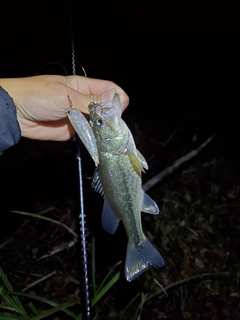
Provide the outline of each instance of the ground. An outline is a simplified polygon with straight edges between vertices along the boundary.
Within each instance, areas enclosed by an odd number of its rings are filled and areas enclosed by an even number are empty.
[[[89,156],[82,145],[84,193],[84,205],[88,229],[88,241],[89,277],[91,291],[97,302],[92,311],[97,319],[239,319],[239,253],[238,249],[239,219],[239,157],[234,148],[230,148],[228,142],[224,143],[221,133],[217,132],[216,136],[204,150],[147,192],[158,203],[161,213],[157,216],[142,214],[144,232],[159,250],[165,259],[165,267],[160,270],[152,268],[130,284],[126,281],[123,274],[123,269],[127,239],[122,225],[114,236],[106,234],[101,225],[102,198],[91,189],[89,177],[93,169],[93,165]],[[42,257],[65,243],[74,239],[74,234],[67,229],[78,232],[76,185],[75,144],[71,141],[63,143],[23,141],[17,147],[2,158],[2,170],[6,172],[12,167],[10,174],[3,175],[5,184],[2,191],[5,195],[4,222],[1,226],[1,251],[0,266],[10,282],[13,291],[29,293],[30,298],[19,297],[28,314],[30,319],[34,319],[33,312],[29,310],[29,302],[34,303],[39,319],[42,311],[52,308],[47,303],[34,301],[35,295],[61,305],[66,303],[71,305],[67,308],[77,316],[83,309],[81,302],[81,255],[77,245],[46,258]],[[200,134],[200,127],[173,126],[169,139],[161,139],[160,130],[157,124],[152,121],[151,130],[148,121],[138,119],[129,123],[137,144],[149,163],[149,171],[142,177],[145,182],[179,158],[196,148],[214,132],[206,130]],[[4,305],[10,307],[4,299],[7,290],[6,283],[2,290],[1,319],[15,319],[17,314],[4,309]],[[71,319],[63,312],[57,312],[56,305],[47,319]],[[27,216],[25,212],[36,213],[54,220],[52,221],[42,220],[38,217]],[[106,292],[100,300],[98,294],[98,287],[105,288]],[[11,194],[12,201],[10,205],[7,195]],[[22,214],[11,212],[18,209]],[[13,152],[16,157],[11,161]],[[103,282],[109,272],[109,277]],[[109,271],[117,264],[113,271]]]

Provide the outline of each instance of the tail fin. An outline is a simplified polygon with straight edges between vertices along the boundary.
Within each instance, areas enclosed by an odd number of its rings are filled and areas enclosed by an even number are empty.
[[[139,276],[150,267],[148,266],[151,265],[155,267],[163,267],[164,265],[164,261],[161,255],[146,237],[145,240],[142,244],[137,247],[133,245],[128,243],[126,256],[125,267],[125,276],[128,281],[131,281],[135,279]]]

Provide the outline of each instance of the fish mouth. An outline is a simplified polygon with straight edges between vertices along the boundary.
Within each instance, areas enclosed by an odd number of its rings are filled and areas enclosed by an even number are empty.
[[[90,123],[93,127],[94,120],[99,114],[99,117],[103,118],[104,116],[103,114],[106,109],[110,109],[113,107],[111,106],[102,106],[102,105],[97,103],[91,102],[88,107],[90,114]]]
[[[124,131],[120,120],[117,116],[114,115],[114,107],[111,102],[105,102],[107,103],[103,105],[96,103],[91,102],[88,107],[90,114],[90,119],[89,123],[93,128],[95,121],[99,116],[99,119],[103,119],[103,127],[104,125],[104,118],[111,117],[113,118],[114,125],[115,127],[111,129],[110,133],[104,132],[104,135],[102,132],[101,135],[103,140],[110,140],[119,138],[123,135]],[[117,119],[117,123],[115,123],[114,118]],[[111,133],[115,132],[116,130],[116,133],[112,134]],[[100,134],[99,132],[96,133]]]
[[[92,127],[93,125],[93,121],[96,113],[96,109],[98,108],[102,108],[102,106],[96,103],[92,102],[88,105],[88,107],[90,114],[90,120],[89,122]]]

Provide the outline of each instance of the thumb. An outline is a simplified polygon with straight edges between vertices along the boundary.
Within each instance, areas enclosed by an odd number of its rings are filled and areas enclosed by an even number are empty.
[[[89,114],[88,106],[91,102],[98,103],[105,101],[112,101],[114,96],[116,92],[116,89],[114,88],[110,90],[105,92],[101,95],[87,95],[74,90],[73,88],[71,91],[70,99],[74,108],[80,110],[82,113]]]

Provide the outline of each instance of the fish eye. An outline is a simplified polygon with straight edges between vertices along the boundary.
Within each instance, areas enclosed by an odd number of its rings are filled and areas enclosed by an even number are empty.
[[[97,126],[102,126],[103,124],[103,120],[99,118],[97,118],[95,122]]]

